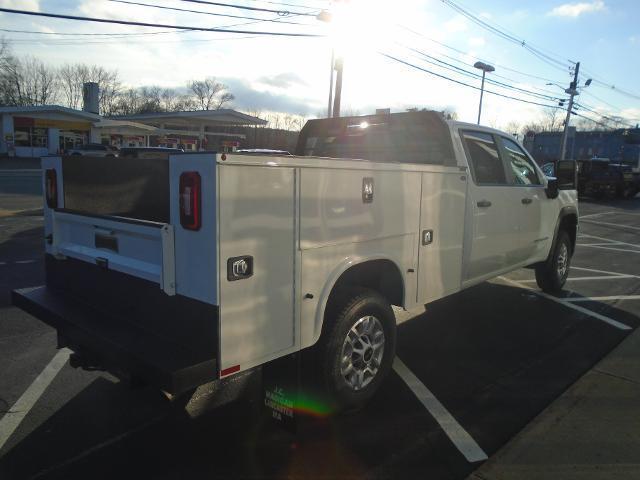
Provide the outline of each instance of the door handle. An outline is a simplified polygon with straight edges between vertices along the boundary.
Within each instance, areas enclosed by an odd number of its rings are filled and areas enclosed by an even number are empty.
[[[486,200],[482,200],[477,202],[477,206],[481,208],[487,208],[491,206],[492,204],[490,201]]]
[[[521,200],[522,204],[527,205],[532,203],[534,201],[530,198],[524,198]]]

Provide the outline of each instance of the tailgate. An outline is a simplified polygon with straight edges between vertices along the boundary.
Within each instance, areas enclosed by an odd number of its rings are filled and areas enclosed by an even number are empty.
[[[160,288],[169,295],[175,295],[174,238],[173,226],[163,223],[112,217],[107,218],[60,211],[52,211],[50,246],[46,251],[59,259],[72,258],[94,264],[100,267],[124,273],[159,284]]]

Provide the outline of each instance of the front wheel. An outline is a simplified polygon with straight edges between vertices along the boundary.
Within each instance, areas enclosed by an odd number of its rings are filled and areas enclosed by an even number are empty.
[[[330,403],[338,411],[360,407],[373,396],[390,370],[395,355],[396,333],[395,317],[389,303],[383,296],[372,290],[359,289],[346,293],[328,313],[326,328],[320,345],[322,376],[325,389]]]
[[[570,239],[566,231],[559,232],[556,244],[550,258],[545,262],[536,266],[535,271],[537,284],[545,293],[557,293],[561,291],[567,279],[569,273],[572,249]]]

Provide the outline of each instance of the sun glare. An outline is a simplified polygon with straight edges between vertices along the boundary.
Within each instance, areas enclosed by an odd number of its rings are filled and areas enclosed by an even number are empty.
[[[392,12],[389,7],[389,3],[378,0],[344,0],[333,3],[330,11],[331,17],[329,24],[330,40],[338,55],[347,57],[365,51],[374,51],[383,46],[389,40],[388,34],[393,28]]]

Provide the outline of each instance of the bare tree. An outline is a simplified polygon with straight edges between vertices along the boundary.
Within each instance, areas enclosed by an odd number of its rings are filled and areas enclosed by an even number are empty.
[[[142,103],[142,99],[138,90],[139,89],[131,88],[119,93],[114,104],[111,113],[113,115],[131,115],[139,113]]]
[[[513,135],[514,134],[519,134],[522,128],[521,124],[517,121],[513,121],[508,122],[504,127],[503,130]]]
[[[551,132],[558,131],[562,130],[564,122],[563,111],[558,108],[545,108],[543,111],[542,121],[542,125],[543,131],[547,131]]]
[[[66,64],[58,70],[58,75],[60,83],[61,96],[66,104],[71,108],[78,109],[82,108],[83,90],[84,83],[89,82],[93,82],[98,83],[99,89],[99,103],[100,111],[103,115],[107,115],[111,114],[119,94],[122,89],[117,70],[108,70],[100,66],[95,65],[77,64]]]
[[[196,109],[196,104],[193,98],[187,94],[181,94],[177,89],[167,88],[162,91],[161,95],[162,107],[164,111],[172,112],[181,111],[190,111]]]
[[[148,87],[142,87],[138,90],[140,97],[140,104],[137,113],[155,113],[164,111],[162,100],[162,89],[157,86],[150,86]]]
[[[74,109],[78,109],[82,107],[83,89],[81,82],[78,79],[78,65],[67,64],[60,67],[58,72],[62,99],[67,106]]]
[[[36,58],[32,57],[27,57],[21,60],[12,55],[10,46],[3,38],[0,42],[0,103],[8,105],[24,106],[43,105],[54,103],[58,95],[58,81],[56,71]]]
[[[45,64],[40,60],[34,57],[29,57],[21,62],[23,82],[27,97],[32,105],[45,105],[54,103],[57,100],[59,88],[57,73],[54,69]]]
[[[203,110],[215,110],[220,109],[226,104],[230,102],[235,98],[231,93],[227,91],[227,87],[223,84],[219,82],[213,77],[208,77],[202,80],[194,80],[188,83],[188,87],[193,93],[198,109]]]

